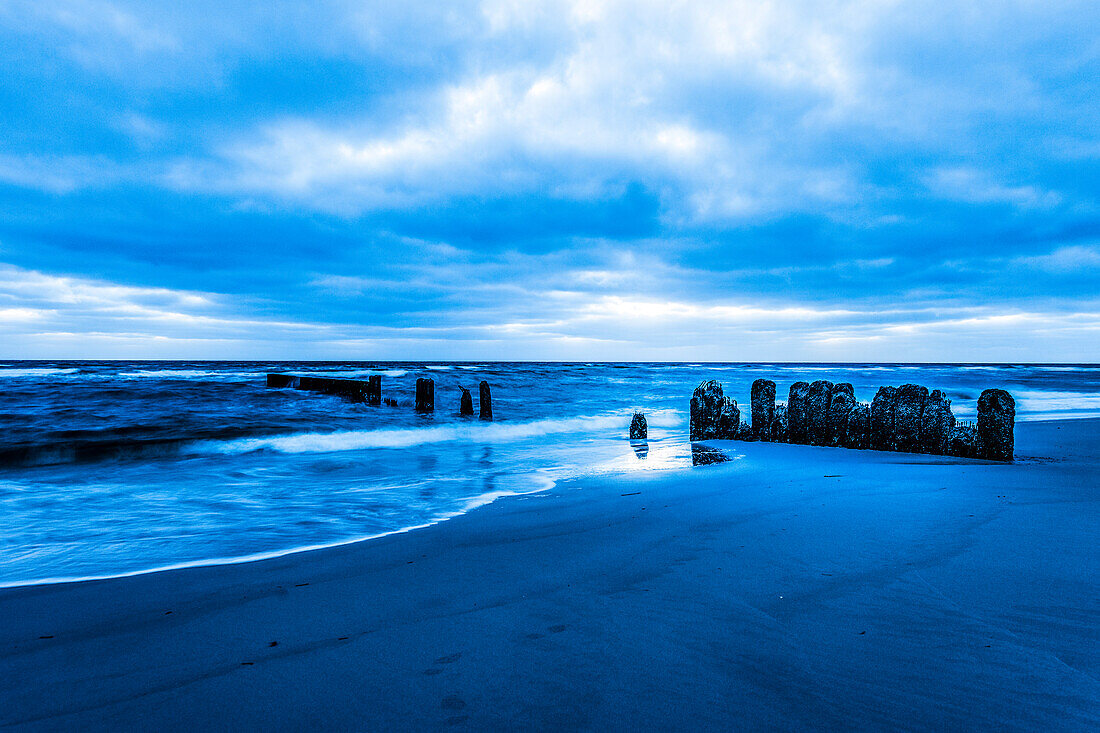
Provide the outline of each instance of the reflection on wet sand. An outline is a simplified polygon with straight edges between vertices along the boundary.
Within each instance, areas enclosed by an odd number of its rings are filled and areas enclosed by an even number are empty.
[[[723,462],[730,460],[723,452],[717,449],[702,445],[692,444],[692,465],[695,466],[705,465]]]

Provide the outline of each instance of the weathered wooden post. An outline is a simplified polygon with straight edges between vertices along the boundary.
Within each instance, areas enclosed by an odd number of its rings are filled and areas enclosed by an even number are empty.
[[[368,382],[366,394],[368,404],[377,405],[381,403],[381,375],[373,375],[368,377]]]
[[[731,440],[736,439],[740,424],[740,411],[736,402],[725,395],[721,384],[713,379],[701,383],[694,391],[690,402],[689,437],[691,441],[715,439]]]
[[[774,381],[763,379],[756,379],[751,386],[751,420],[753,433],[758,440],[770,440],[771,426],[775,416],[775,404],[776,386]]]
[[[810,384],[804,381],[800,381],[791,385],[788,395],[787,408],[788,430],[788,439],[790,443],[803,444],[808,443],[808,417],[809,413],[807,401],[810,390]]]
[[[460,405],[460,415],[467,416],[472,416],[473,414],[472,398],[470,393],[467,389],[460,387],[461,392]]]
[[[485,420],[492,420],[493,416],[490,387],[486,381],[481,381],[479,385],[479,397],[480,419]]]
[[[630,439],[635,440],[646,440],[648,436],[648,428],[646,419],[643,413],[638,412],[634,413],[630,428]]]
[[[1012,461],[1014,457],[1014,438],[1015,402],[1009,393],[1000,389],[987,389],[981,393],[978,402],[977,431],[977,439],[978,457],[990,460]]]
[[[415,409],[419,412],[430,412],[434,411],[434,380],[427,378],[418,378],[416,382]]]

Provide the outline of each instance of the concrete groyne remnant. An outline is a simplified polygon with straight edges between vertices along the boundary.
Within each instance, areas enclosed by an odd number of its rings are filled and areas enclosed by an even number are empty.
[[[789,387],[787,404],[775,404],[776,386],[771,380],[757,379],[751,387],[751,427],[741,424],[737,402],[724,394],[721,384],[713,380],[702,382],[695,390],[690,403],[690,440],[735,439],[944,455],[1003,461],[1013,461],[1015,404],[1010,394],[1002,389],[986,389],[979,398],[977,425],[957,422],[951,410],[951,402],[944,392],[913,384],[880,387],[870,404],[857,402],[852,384],[826,381],[796,382]]]
[[[465,416],[473,416],[473,411],[472,398],[469,390],[462,387],[458,387],[461,391],[460,406],[460,415]]]
[[[491,394],[489,384],[485,381],[481,381],[479,385],[479,417],[483,420],[492,420],[493,416]]]
[[[291,388],[341,396],[353,402],[365,402],[369,404],[379,404],[381,400],[381,376],[371,376],[368,381],[269,373],[267,377],[267,388]]]
[[[415,403],[415,409],[419,412],[430,412],[434,411],[435,384],[433,379],[427,378],[419,378],[416,380]]]
[[[643,413],[637,412],[633,415],[629,434],[631,440],[645,440],[648,436],[648,428],[647,421]]]

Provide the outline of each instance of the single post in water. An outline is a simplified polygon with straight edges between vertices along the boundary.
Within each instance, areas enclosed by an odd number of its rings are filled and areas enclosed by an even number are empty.
[[[480,419],[485,420],[492,420],[493,416],[490,389],[489,384],[485,381],[481,381],[479,387]]]

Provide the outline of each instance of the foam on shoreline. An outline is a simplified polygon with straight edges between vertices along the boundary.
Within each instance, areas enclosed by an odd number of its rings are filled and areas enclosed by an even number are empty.
[[[249,554],[241,556],[201,559],[111,574],[47,578],[22,581],[0,582],[0,589],[23,588],[102,581],[142,576],[157,573],[196,568],[235,565],[261,561],[325,549],[340,547],[406,533],[436,525],[492,503],[504,497],[528,495],[552,490],[556,485],[555,480],[543,475],[534,477],[543,484],[528,491],[494,491],[469,499],[461,509],[443,514],[428,522],[373,534],[328,542]]]

